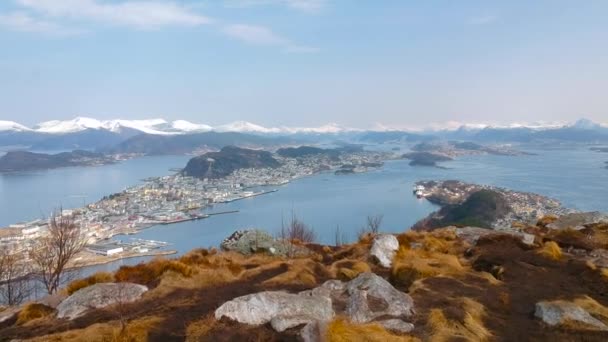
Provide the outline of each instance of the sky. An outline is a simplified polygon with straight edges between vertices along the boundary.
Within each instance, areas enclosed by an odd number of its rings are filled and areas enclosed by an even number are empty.
[[[182,119],[213,125],[244,120],[267,126],[319,126],[330,122],[349,127],[420,127],[443,122],[494,123],[572,121],[582,117],[608,123],[608,1],[516,0],[512,1],[298,0],[1,0],[0,5],[0,120],[12,120],[29,125],[48,120],[87,116],[102,119],[140,119],[161,117],[170,120]]]

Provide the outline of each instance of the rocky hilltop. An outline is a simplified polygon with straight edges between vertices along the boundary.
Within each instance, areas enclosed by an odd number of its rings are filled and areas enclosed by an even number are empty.
[[[229,175],[234,171],[238,169],[249,168],[273,168],[277,167],[281,164],[274,158],[270,152],[265,151],[241,148],[233,146],[228,146],[223,148],[218,152],[210,152],[191,159],[182,172],[183,175],[202,179],[206,178],[213,179],[225,177]]]
[[[467,183],[454,180],[444,181],[420,181],[415,184],[422,187],[421,196],[433,203],[440,205],[442,209],[429,215],[414,226],[419,229],[430,229],[450,225],[474,225],[494,229],[509,228],[515,223],[531,224],[547,215],[560,216],[573,212],[574,210],[562,207],[559,201],[538,194],[523,192],[519,192],[497,187]]]
[[[50,154],[36,153],[24,151],[15,151],[9,152],[0,158],[0,172],[12,172],[38,170],[76,166],[92,166],[113,163],[115,160],[102,154],[81,150],[74,151],[55,154]]]
[[[515,226],[512,231],[499,231],[475,227],[446,227],[424,232],[408,231],[398,234],[363,233],[355,243],[333,246],[304,242],[289,235],[279,239],[259,230],[235,232],[222,243],[222,249],[196,249],[176,259],[158,259],[132,266],[123,266],[113,274],[101,273],[70,283],[65,290],[53,296],[0,311],[0,340],[41,341],[326,341],[403,341],[601,341],[608,340],[608,224],[604,214],[547,216],[532,224]]]

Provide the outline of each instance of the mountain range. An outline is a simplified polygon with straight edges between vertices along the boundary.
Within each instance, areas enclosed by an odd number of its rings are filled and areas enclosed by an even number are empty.
[[[153,152],[159,154],[192,151],[192,147],[210,147],[214,148],[224,140],[229,140],[230,144],[242,145],[257,145],[259,139],[252,136],[280,139],[288,138],[304,142],[320,141],[324,139],[368,143],[419,142],[437,140],[451,140],[493,143],[571,142],[580,143],[608,143],[608,126],[583,119],[571,124],[537,124],[527,125],[517,124],[501,126],[462,124],[456,128],[455,123],[446,124],[447,128],[437,128],[422,130],[402,130],[385,127],[378,129],[360,129],[343,127],[333,123],[318,127],[266,127],[244,121],[215,126],[194,123],[183,120],[167,121],[163,119],[137,120],[100,120],[83,117],[78,117],[71,120],[62,121],[56,120],[40,123],[31,128],[13,121],[0,121],[0,146],[18,146],[36,150],[56,150],[81,149],[139,153],[160,146],[164,150]],[[240,137],[249,140],[244,144],[239,143]],[[208,143],[210,137],[214,142]]]

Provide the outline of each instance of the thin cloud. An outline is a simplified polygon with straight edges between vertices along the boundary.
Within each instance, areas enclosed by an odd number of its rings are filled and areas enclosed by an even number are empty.
[[[17,0],[18,4],[30,10],[54,17],[60,17],[83,21],[92,20],[109,24],[133,27],[139,29],[153,29],[168,26],[197,26],[210,23],[210,19],[173,2],[141,1],[126,1],[118,3],[103,3],[97,0]]]
[[[229,7],[242,7],[265,6],[271,5],[272,6],[284,6],[288,8],[304,12],[317,12],[325,8],[328,4],[328,0],[225,0],[226,5]]]
[[[482,16],[474,17],[469,20],[469,23],[473,25],[486,25],[491,24],[497,21],[498,18],[494,15],[484,15]]]
[[[264,26],[241,24],[233,24],[222,27],[222,31],[227,35],[250,45],[269,46],[274,46],[281,47],[284,52],[291,53],[315,53],[320,50],[317,48],[308,46],[298,45],[274,32],[270,29]]]
[[[167,2],[136,0],[124,0],[120,2],[111,2],[99,0],[14,0],[20,7],[19,11],[6,14],[0,13],[0,26],[13,31],[40,33],[55,35],[66,35],[78,33],[83,31],[69,29],[63,25],[66,21],[73,25],[93,22],[144,30],[158,29],[169,26],[176,26],[197,27],[203,25],[207,25],[222,32],[226,35],[249,45],[270,46],[280,47],[286,53],[312,53],[320,51],[316,48],[297,44],[264,26],[243,24],[230,24],[204,16],[194,11],[193,8],[185,7],[173,1]],[[313,8],[323,1],[315,0],[280,0],[295,8]]]
[[[289,43],[289,41],[275,33],[271,30],[263,26],[240,24],[233,24],[224,27],[222,31],[227,35],[252,45],[285,45]]]
[[[39,19],[31,16],[29,14],[22,12],[12,12],[7,14],[0,14],[0,26],[14,31],[36,33],[40,33],[49,35],[64,36],[73,35],[83,33],[80,30],[70,29],[53,22]]]

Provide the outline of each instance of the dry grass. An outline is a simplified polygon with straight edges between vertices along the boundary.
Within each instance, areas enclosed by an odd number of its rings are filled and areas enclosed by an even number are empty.
[[[353,279],[357,276],[362,273],[371,271],[369,264],[358,260],[350,259],[346,259],[335,262],[331,265],[330,270],[332,278],[337,278],[341,280],[346,281]]]
[[[539,254],[550,259],[555,260],[559,260],[562,258],[563,254],[561,249],[557,243],[553,241],[547,241],[549,242],[545,242],[543,246],[539,249]]]
[[[209,333],[217,323],[217,321],[213,315],[209,315],[209,316],[193,322],[188,325],[186,332],[187,336],[186,338],[186,342],[199,342],[203,338],[209,334]]]
[[[591,315],[607,324],[608,324],[608,308],[602,305],[589,296],[585,296],[580,298],[575,299],[573,302],[577,305],[588,311]]]
[[[330,274],[322,264],[308,259],[295,259],[280,263],[288,267],[287,271],[263,282],[264,285],[300,285],[312,287],[318,284],[318,277],[320,276],[325,278],[330,276]]]
[[[178,260],[171,260],[159,258],[146,263],[141,263],[134,266],[123,266],[115,273],[114,277],[117,282],[131,282],[150,286],[158,282],[163,274],[170,271],[177,273],[185,277],[191,276],[193,271],[191,266],[185,264]]]
[[[461,264],[457,257],[453,255],[430,252],[423,250],[414,250],[401,248],[395,256],[391,270],[391,280],[392,282],[409,288],[415,281],[429,277],[440,276],[452,276],[464,274],[466,270]]]
[[[608,268],[604,268],[600,270],[600,274],[604,277],[604,279],[608,280]]]
[[[24,324],[33,320],[49,316],[54,314],[55,310],[52,308],[42,304],[38,303],[30,303],[25,306],[19,313],[17,317],[17,324]]]
[[[114,277],[111,273],[103,272],[98,272],[86,278],[76,280],[70,283],[67,287],[67,294],[70,295],[83,288],[99,283],[106,283],[114,281]]]
[[[429,314],[427,324],[430,331],[429,341],[438,342],[458,340],[471,341],[488,341],[492,335],[488,329],[483,325],[483,318],[485,315],[485,308],[479,303],[469,298],[460,298],[457,305],[465,312],[461,320],[447,318],[442,309],[432,309]]]
[[[147,317],[129,322],[123,330],[119,322],[115,321],[111,322],[91,325],[83,329],[77,329],[55,334],[35,338],[27,341],[34,342],[77,342],[81,341],[92,342],[144,342],[148,341],[149,332],[163,320],[156,317]]]
[[[383,327],[377,323],[363,324],[354,324],[343,318],[337,318],[330,322],[326,328],[324,341],[331,342],[350,342],[354,341],[369,342],[408,342],[419,341],[418,339],[410,336],[401,336],[392,334]]]

